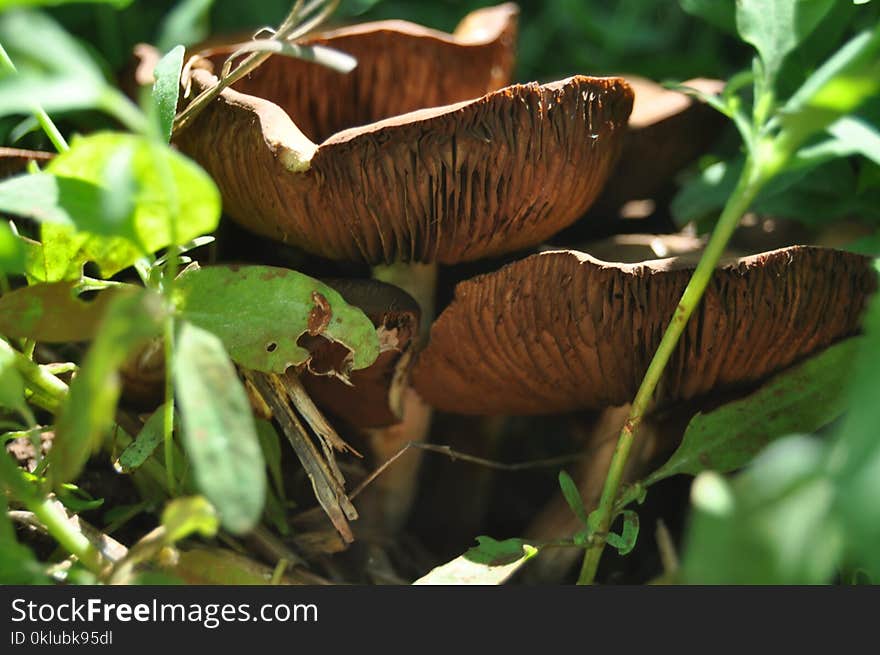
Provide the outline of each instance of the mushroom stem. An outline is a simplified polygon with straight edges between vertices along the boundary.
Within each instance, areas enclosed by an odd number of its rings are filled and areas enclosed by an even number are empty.
[[[736,187],[727,202],[703,254],[667,327],[634,399],[630,413],[621,430],[609,468],[598,506],[589,516],[588,526],[592,532],[600,537],[608,533],[615,515],[615,505],[632,445],[644,417],[650,408],[655,391],[692,313],[699,304],[705,290],[736,227],[758,193],[773,173],[770,163],[764,165],[749,154]],[[598,538],[586,550],[578,584],[593,584],[606,540]]]
[[[433,414],[432,410],[408,384],[402,395],[401,423],[384,428],[367,431],[371,450],[378,462],[384,462],[409,442],[419,443],[426,441]],[[373,278],[401,287],[417,301],[421,309],[419,336],[416,348],[425,345],[434,315],[434,308],[437,274],[437,264],[399,263],[373,266]],[[393,530],[399,527],[405,518],[415,496],[417,477],[422,457],[421,451],[409,455],[409,464],[397,468],[392,475],[386,477],[375,489],[378,517],[384,526]]]

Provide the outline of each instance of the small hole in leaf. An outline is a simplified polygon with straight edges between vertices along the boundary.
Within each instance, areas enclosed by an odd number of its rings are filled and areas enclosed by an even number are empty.
[[[277,347],[277,345],[275,342],[271,342],[267,344],[266,349],[267,352],[271,353],[275,351]]]

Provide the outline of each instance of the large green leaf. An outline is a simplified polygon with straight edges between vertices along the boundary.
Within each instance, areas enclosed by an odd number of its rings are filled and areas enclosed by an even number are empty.
[[[116,220],[101,220],[102,212],[95,210],[101,207],[101,200],[104,193],[101,187],[89,181],[59,177],[45,172],[19,175],[0,182],[0,210],[6,213],[33,219],[39,222],[54,223],[70,226],[78,226],[82,229],[98,233],[111,233],[120,231],[115,226]]]
[[[347,304],[335,290],[317,280],[292,270],[263,266],[219,266],[190,270],[181,275],[174,287],[174,300],[183,318],[219,336],[234,361],[250,369],[266,372],[283,373],[288,367],[301,365],[309,359],[310,351],[296,343],[301,336],[310,332],[343,345],[350,351],[349,364],[352,369],[365,368],[374,362],[379,352],[378,338],[373,324],[360,309]]]
[[[413,583],[417,585],[495,585],[502,584],[538,552],[537,548],[520,539],[495,540],[489,537],[481,536],[477,538],[478,546],[470,549],[463,555],[443,565],[433,569],[427,574]]]
[[[155,81],[152,91],[152,99],[157,111],[161,134],[165,141],[169,142],[171,138],[173,122],[176,113],[180,87],[180,76],[185,49],[183,45],[177,45],[166,54],[157,64],[154,70]]]
[[[219,192],[210,177],[194,163],[167,146],[133,135],[118,133],[99,133],[73,140],[71,150],[56,157],[45,173],[17,178],[0,183],[0,209],[52,222],[41,226],[41,244],[27,243],[27,274],[33,280],[46,282],[80,278],[84,262],[94,262],[105,278],[127,267],[148,252],[152,253],[173,243],[184,244],[216,227],[220,213]],[[54,185],[55,192],[30,194],[26,205],[19,185]]]
[[[212,334],[194,325],[183,322],[177,336],[173,369],[176,395],[179,401],[183,430],[183,442],[194,472],[197,487],[219,511],[222,525],[231,532],[241,534],[252,529],[261,516],[266,492],[266,471],[246,392],[219,339]]]
[[[87,302],[79,299],[76,282],[67,281],[54,283],[38,284],[20,288],[0,297],[0,333],[10,337],[27,338],[42,342],[58,343],[92,340],[109,303],[121,293],[129,292],[135,287],[112,287],[99,292],[95,298]]]
[[[119,191],[108,184],[108,175],[118,175],[119,152],[129,152],[131,176],[134,186],[133,206],[127,224],[121,226],[112,212],[109,217],[117,227],[109,232],[117,236],[128,237],[149,253],[172,244],[183,244],[216,228],[220,213],[220,199],[219,192],[211,179],[200,167],[171,148],[134,135],[109,132],[104,132],[74,139],[70,150],[57,156],[47,167],[47,171],[62,177],[87,181],[104,187],[112,194]],[[75,219],[76,227],[85,231],[100,233]]]
[[[825,446],[820,441],[803,437],[791,437],[772,444],[752,465],[730,483],[714,472],[702,473],[694,482],[692,497],[695,510],[687,535],[682,566],[685,582],[703,584],[821,584],[831,581],[842,552],[843,541],[839,522],[832,513],[834,487],[827,471]]]
[[[113,423],[121,386],[118,371],[131,352],[161,331],[162,302],[156,295],[145,291],[139,291],[118,295],[108,307],[101,322],[97,336],[71,385],[69,394],[58,417],[53,445],[50,455],[50,475],[55,486],[75,479],[90,455],[99,445]]]
[[[834,5],[835,0],[736,0],[736,25],[741,38],[755,47],[761,57],[766,75],[772,79],[779,70],[785,57],[814,30],[822,19]]]
[[[689,423],[680,446],[665,464],[647,478],[646,483],[651,484],[676,474],[696,474],[705,470],[728,472],[744,466],[772,440],[791,434],[813,432],[840,416],[848,405],[847,385],[860,344],[861,338],[852,338],[833,346],[822,353],[773,377],[752,394],[724,405],[710,412],[697,414]]]
[[[54,224],[44,224],[40,227],[41,243],[25,241],[26,262],[25,271],[31,282],[53,282],[67,280],[79,280],[82,276],[83,265],[88,262],[94,263],[102,277],[108,278],[131,265],[143,256],[142,251],[129,240],[121,237],[104,237],[76,231],[71,228]]]

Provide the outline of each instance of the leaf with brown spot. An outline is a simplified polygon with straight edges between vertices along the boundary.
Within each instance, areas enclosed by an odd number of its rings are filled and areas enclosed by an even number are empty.
[[[344,351],[343,361],[337,366],[356,370],[365,368],[374,362],[379,353],[378,339],[374,326],[361,310],[347,304],[340,294],[322,282],[292,270],[265,266],[217,266],[189,269],[180,276],[174,288],[174,300],[182,317],[221,338],[231,358],[242,366],[258,371],[280,373],[308,362],[314,353],[299,340],[316,329],[321,333],[319,338],[339,345]]]

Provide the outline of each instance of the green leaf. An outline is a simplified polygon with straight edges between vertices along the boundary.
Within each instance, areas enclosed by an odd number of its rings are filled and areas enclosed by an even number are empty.
[[[558,480],[564,497],[567,503],[577,518],[585,525],[587,524],[587,514],[579,489],[571,477],[565,470],[559,471]]]
[[[236,534],[246,533],[257,523],[263,508],[266,486],[266,472],[246,392],[219,339],[210,333],[192,324],[182,323],[178,334],[173,366],[176,395],[179,401],[183,430],[183,442],[193,468],[197,486],[218,510],[223,527]]]
[[[877,427],[880,423],[880,385],[877,374],[880,363],[880,297],[875,295],[864,322],[865,337],[857,358],[857,365],[851,386],[851,408],[842,426],[835,445],[833,461],[840,464],[834,471],[839,491],[835,508],[845,524],[849,550],[856,563],[866,568],[875,579],[880,579],[880,552],[877,547],[880,542],[880,504],[876,501],[880,495],[880,441]]]
[[[215,229],[220,216],[220,199],[219,192],[210,177],[193,162],[169,147],[135,135],[110,132],[103,132],[73,139],[70,150],[55,157],[46,170],[60,177],[85,181],[106,188],[111,192],[118,191],[107,184],[107,174],[118,170],[116,155],[120,152],[130,151],[131,175],[135,189],[132,211],[126,222],[120,224],[117,217],[110,215],[113,227],[99,231],[88,223],[97,219],[84,216],[74,217],[74,223],[80,230],[126,237],[147,252],[153,252],[172,244],[181,245]]]
[[[142,137],[119,133],[99,133],[74,139],[70,150],[55,157],[45,172],[15,177],[0,183],[0,211],[29,217],[39,221],[59,224],[56,229],[43,229],[43,244],[30,246],[28,272],[34,279],[48,281],[77,278],[85,261],[96,261],[104,275],[110,275],[128,266],[142,256],[173,244],[181,245],[216,228],[220,212],[219,192],[210,177],[198,166],[169,147],[153,143]],[[81,232],[118,239],[95,239],[74,230]]]
[[[833,513],[834,487],[825,463],[827,454],[823,442],[805,437],[790,437],[771,444],[744,472],[728,482],[715,472],[702,473],[695,480],[692,490],[693,513],[687,533],[682,565],[684,578],[688,583],[707,584],[824,584],[832,579],[841,557],[843,542],[840,524]]]
[[[271,422],[261,419],[255,420],[255,425],[262,452],[272,479],[275,490],[279,498],[283,500],[286,496],[281,465],[281,459],[282,455],[280,438],[275,428]]]
[[[0,274],[7,273],[11,273],[15,274],[23,272],[25,267],[25,250],[22,241],[13,233],[8,224],[4,221],[0,221]]]
[[[160,25],[157,46],[160,51],[165,52],[177,44],[188,46],[205,40],[210,31],[209,21],[211,8],[215,0],[181,0],[163,19]]]
[[[784,58],[798,46],[815,28],[833,6],[835,0],[736,0],[736,26],[741,38],[755,47],[761,58],[766,76],[772,80],[780,69]]]
[[[109,304],[120,294],[129,293],[137,287],[129,286],[112,287],[98,292],[95,298],[89,301],[83,301],[78,296],[77,283],[68,281],[55,283],[37,284],[20,288],[0,297],[0,332],[8,337],[27,338],[42,342],[57,343],[84,341],[93,339]]]
[[[166,54],[157,64],[154,70],[155,81],[152,91],[152,98],[157,111],[160,127],[160,132],[166,143],[170,141],[171,137],[174,118],[176,114],[180,87],[180,77],[185,49],[183,45],[177,45]]]
[[[30,115],[37,104],[50,113],[99,106],[108,87],[100,70],[84,47],[75,40],[57,23],[45,14],[37,11],[16,10],[0,14],[0,40],[19,72],[0,75],[0,115],[17,114]]]
[[[53,282],[67,280],[79,281],[82,276],[83,265],[88,262],[94,262],[103,278],[108,278],[132,264],[143,256],[141,250],[127,239],[102,237],[76,231],[70,228],[53,224],[44,224],[40,226],[41,243],[25,241],[26,263],[25,271],[30,282]]]
[[[710,412],[697,414],[688,425],[681,444],[667,462],[647,478],[646,483],[651,484],[676,474],[694,475],[705,470],[728,472],[744,466],[771,441],[790,434],[813,432],[840,416],[848,405],[847,385],[862,338],[852,338],[833,346],[813,357],[776,375],[747,397],[726,404]]]
[[[611,532],[606,537],[606,542],[610,545],[618,550],[619,555],[624,556],[628,554],[632,551],[636,544],[639,532],[639,521],[638,514],[632,510],[624,510],[621,515],[623,520],[623,526],[621,535]]]
[[[137,436],[123,451],[114,464],[115,469],[123,473],[129,473],[140,467],[152,454],[163,440],[164,436],[164,404],[153,412],[144,424]]]
[[[107,308],[96,338],[70,387],[70,391],[58,417],[53,445],[49,455],[51,480],[56,487],[77,477],[91,453],[98,448],[113,424],[120,391],[119,369],[131,352],[144,342],[158,334],[161,328],[162,306],[160,298],[154,294],[143,291],[119,294]]]
[[[497,585],[503,583],[529,560],[538,553],[538,548],[517,538],[498,541],[486,536],[477,537],[478,546],[470,549],[463,555],[435,569],[413,583],[417,585]]]
[[[783,129],[792,143],[800,144],[810,136],[828,127],[838,119],[852,112],[880,90],[880,23],[873,30],[861,33],[848,42],[808,78],[801,87],[781,108],[781,122]]]
[[[104,85],[104,78],[100,68],[93,59],[88,50],[56,21],[46,13],[27,9],[21,9],[4,12],[0,18],[0,41],[20,73],[30,70],[48,71],[66,74],[80,81],[89,80],[98,85]]]
[[[165,507],[162,513],[161,522],[166,532],[165,539],[170,543],[177,542],[195,533],[207,538],[215,536],[219,527],[217,512],[208,500],[201,496],[191,496],[171,500]]]
[[[309,350],[298,344],[298,339],[309,332],[311,326],[313,336],[318,333],[327,340],[341,344],[350,351],[340,373],[345,374],[346,368],[361,369],[373,364],[379,352],[378,338],[373,324],[360,309],[347,304],[335,290],[312,278],[292,270],[265,266],[219,266],[199,269],[191,269],[182,274],[174,287],[174,301],[183,318],[219,337],[234,361],[249,369],[282,374],[287,368],[305,363],[311,358]]]
[[[55,223],[72,227],[77,225],[82,229],[101,234],[107,234],[118,230],[115,226],[115,222],[101,220],[101,213],[95,211],[96,206],[100,208],[103,191],[100,186],[84,180],[59,177],[46,172],[19,175],[0,182],[0,211],[46,223]]]

